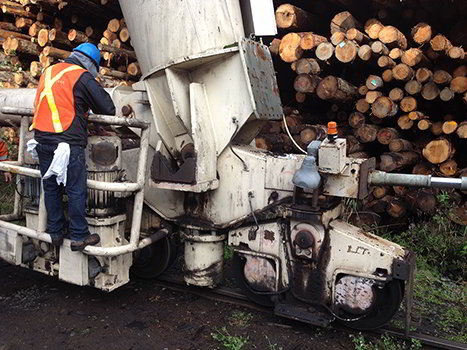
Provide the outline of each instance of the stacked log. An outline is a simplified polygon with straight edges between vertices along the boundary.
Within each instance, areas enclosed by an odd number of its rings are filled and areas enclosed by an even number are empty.
[[[117,1],[86,0],[66,1],[58,0],[50,1],[28,0],[0,1],[2,11],[0,21],[0,41],[4,53],[8,59],[4,58],[0,78],[1,87],[36,87],[42,71],[49,66],[67,58],[73,49],[79,45],[88,42],[98,45],[103,44],[100,75],[98,79],[106,87],[113,87],[119,85],[131,85],[140,78],[141,74],[130,40],[129,33]]]
[[[466,108],[467,104],[467,67],[462,39],[466,29],[456,26],[461,33],[451,33],[448,26],[434,12],[421,20],[414,15],[417,9],[414,4],[404,4],[401,18],[388,17],[379,11],[372,13],[372,6],[354,13],[349,6],[345,12],[330,12],[327,29],[322,29],[322,16],[319,25],[313,26],[318,14],[311,5],[302,4],[303,8],[293,7],[295,25],[279,25],[279,33],[270,46],[278,76],[279,85],[285,107],[285,122],[269,121],[257,137],[257,146],[275,152],[300,152],[299,147],[305,151],[308,142],[326,137],[320,130],[331,120],[338,123],[339,135],[347,139],[349,157],[376,157],[378,170],[449,177],[458,177],[467,167],[467,158],[463,155],[467,142]],[[417,190],[401,187],[377,187],[366,202],[367,209],[396,218],[404,217],[410,212],[433,212],[436,208],[435,190]],[[276,19],[284,16],[285,0],[279,5]],[[390,1],[377,1],[383,10]],[[303,45],[305,36],[311,38],[309,47]],[[393,2],[391,12],[400,5]],[[371,6],[377,0],[366,0]],[[334,5],[327,3],[328,8],[332,9]],[[273,135],[279,135],[276,143]]]

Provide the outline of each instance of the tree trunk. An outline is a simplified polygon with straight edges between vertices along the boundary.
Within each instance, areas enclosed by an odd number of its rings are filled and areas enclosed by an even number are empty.
[[[90,41],[87,35],[86,34],[75,29],[70,29],[67,37],[70,42],[77,43],[85,43]]]
[[[439,166],[440,170],[441,173],[447,176],[453,176],[457,173],[458,167],[457,162],[451,159],[444,162]]]
[[[369,124],[371,125],[364,124],[359,128],[355,130],[355,134],[360,142],[363,143],[367,143],[375,141],[377,138],[377,134],[380,128],[378,126]]]
[[[467,91],[467,77],[462,77],[460,76],[453,79],[452,80],[450,86],[451,90],[456,93],[463,93]]]
[[[420,49],[416,48],[410,48],[404,52],[401,58],[401,62],[411,67],[413,67],[421,63],[426,65],[431,63],[430,62]]]
[[[269,49],[272,55],[277,56],[279,56],[279,49],[281,40],[276,38],[275,37],[269,45]]]
[[[15,21],[15,26],[20,29],[24,28],[29,27],[34,23],[34,20],[30,19],[31,18],[17,17]]]
[[[440,34],[439,34],[430,40],[431,48],[436,52],[443,52],[448,55],[449,50],[453,47],[451,43],[444,35]]]
[[[369,90],[375,90],[379,89],[383,87],[383,81],[380,76],[374,75],[369,75],[367,79],[366,80],[366,85]]]
[[[396,45],[402,49],[405,50],[407,47],[407,40],[405,36],[396,28],[392,26],[385,26],[379,33],[378,37],[380,41],[384,43],[385,44],[389,44]]]
[[[362,127],[365,123],[365,117],[362,113],[358,112],[355,112],[351,113],[348,120],[351,127],[356,129]]]
[[[415,111],[411,111],[408,115],[409,119],[414,120],[412,121],[417,121],[422,119],[426,119],[430,117],[425,116],[423,112]]]
[[[420,45],[422,45],[429,42],[431,38],[432,34],[432,31],[431,26],[426,23],[421,22],[423,23],[419,23],[414,27],[412,28],[411,35],[414,42]]]
[[[377,63],[380,68],[391,68],[395,66],[397,64],[388,56],[380,56],[378,59]]]
[[[340,32],[336,32],[332,34],[330,40],[333,45],[336,46],[345,40],[346,36],[344,33]]]
[[[8,22],[0,22],[0,29],[3,30],[17,32],[21,31],[13,24]]]
[[[318,59],[322,61],[326,61],[330,59],[333,55],[334,53],[334,46],[330,43],[323,43],[319,44],[315,51],[315,54]]]
[[[422,154],[430,163],[434,164],[438,164],[442,163],[448,159],[453,155],[454,150],[451,144],[447,139],[442,138],[440,139],[434,140],[427,144],[423,149]]]
[[[413,147],[411,142],[404,139],[396,138],[392,138],[394,139],[391,139],[388,145],[390,151],[392,152],[396,152],[409,151],[413,150]]]
[[[396,65],[392,70],[394,78],[397,80],[403,81],[407,81],[413,78],[414,74],[414,73],[413,69],[405,64],[401,63],[401,64]]]
[[[451,101],[455,96],[454,92],[448,87],[446,87],[440,92],[439,96],[442,101],[447,102]]]
[[[464,139],[466,139],[467,137],[467,121],[464,121],[459,124],[459,125],[456,132],[459,138]]]
[[[371,59],[373,52],[370,46],[368,45],[363,45],[359,47],[358,51],[358,55],[360,59],[364,61],[368,61]]]
[[[423,84],[424,83],[431,81],[433,77],[433,75],[432,71],[427,68],[422,67],[422,68],[417,69],[415,76],[416,80],[421,83]]]
[[[404,168],[416,164],[420,159],[419,154],[415,152],[411,151],[404,151],[402,152],[397,152],[385,153],[381,155],[380,160],[379,168],[383,171],[389,172],[403,169]]]
[[[404,92],[402,89],[398,88],[392,88],[389,93],[389,97],[392,101],[397,102],[401,101],[402,100],[404,96]]]
[[[119,79],[126,80],[138,80],[138,78],[129,74],[125,72],[122,72],[115,70],[107,68],[101,67],[99,72],[100,74],[105,76],[112,77]]]
[[[354,41],[358,43],[366,43],[370,42],[370,38],[366,35],[357,29],[356,28],[352,28],[348,30],[347,29],[346,36],[348,40],[350,40]]]
[[[362,98],[358,100],[357,101],[355,107],[357,111],[361,113],[365,113],[368,112],[369,108],[370,108],[370,104],[363,98]]]
[[[442,127],[443,133],[447,135],[452,134],[457,130],[458,125],[456,121],[450,120],[452,121],[446,121],[444,122]]]
[[[373,18],[368,20],[367,20],[364,26],[365,31],[371,39],[375,40],[378,39],[380,31],[384,28],[384,25],[378,20]]]
[[[294,87],[295,91],[303,93],[314,93],[319,84],[321,80],[318,76],[309,74],[299,74],[295,79],[294,83]]]
[[[400,105],[401,110],[407,113],[414,111],[417,109],[417,100],[414,98],[410,96],[406,96],[408,97],[405,97],[401,100]]]
[[[281,40],[279,50],[279,54],[282,60],[289,63],[293,62],[301,58],[303,54],[303,50],[300,45],[301,37],[298,33],[287,33]]]
[[[104,51],[116,54],[120,56],[123,56],[128,58],[132,60],[132,61],[136,61],[137,60],[135,52],[122,48],[118,48],[107,45],[99,44],[98,47],[101,51]]]
[[[64,59],[68,58],[71,53],[71,52],[63,50],[49,46],[45,46],[42,52],[42,54],[43,56],[48,57],[50,56],[51,57],[59,59]]]
[[[346,11],[337,14],[332,18],[330,27],[331,33],[332,34],[335,32],[341,32],[346,33],[349,29],[353,28],[357,28],[357,29],[361,28],[361,24],[354,18],[350,12]]]
[[[335,56],[340,62],[344,63],[348,63],[352,61],[356,58],[358,49],[357,47],[353,42],[349,41],[344,41],[342,42],[336,46],[335,51]]]
[[[439,85],[447,85],[451,82],[452,78],[452,77],[447,71],[443,70],[438,70],[434,72],[433,79],[434,82]]]
[[[437,98],[440,92],[438,87],[435,83],[431,82],[427,82],[423,87],[421,93],[422,97],[426,100],[433,100]]]
[[[381,96],[382,96],[382,92],[378,91],[368,91],[365,96],[365,100],[370,104],[373,104],[376,100],[378,98]]]
[[[44,47],[49,43],[49,30],[45,28],[43,28],[39,30],[38,37],[38,42],[39,46]]]
[[[388,83],[392,81],[393,81],[394,77],[393,76],[392,69],[385,69],[382,74],[382,78],[384,82]]]
[[[40,49],[39,45],[23,39],[10,37],[3,44],[4,49],[7,54],[12,52],[13,51],[22,53],[27,54],[33,56],[38,56],[40,53]]]
[[[398,118],[397,123],[400,129],[401,128],[403,130],[407,130],[413,127],[414,122],[408,118],[408,115],[403,115]]]
[[[375,199],[380,199],[389,194],[389,190],[388,187],[382,186],[374,186],[372,190],[372,193]]]
[[[388,127],[384,128],[383,128],[378,131],[377,138],[378,142],[384,145],[388,145],[392,141],[390,140],[398,139],[400,136],[397,130],[393,128]]]
[[[389,53],[389,49],[380,41],[376,41],[371,44],[371,48],[374,53],[378,55],[388,55]]]
[[[309,13],[298,7],[294,6],[290,4],[281,4],[276,10],[275,15],[276,19],[277,27],[281,29],[285,29],[291,31],[303,31],[308,30],[312,28],[316,28],[317,24],[319,26],[323,23],[318,17]]]
[[[121,29],[119,33],[119,38],[122,43],[125,43],[129,41],[130,40],[130,36],[129,31],[127,27],[125,27]]]
[[[400,59],[404,53],[404,51],[402,49],[398,48],[392,48],[389,53],[389,57],[394,60]]]
[[[138,77],[141,76],[141,70],[139,64],[136,62],[132,62],[134,63],[130,63],[127,68],[127,73],[132,76],[134,77]]]
[[[311,58],[303,58],[299,60],[298,60],[295,65],[295,70],[297,74],[311,74],[318,75],[321,73],[322,69],[319,61],[315,59]]]
[[[328,100],[347,101],[357,95],[357,88],[346,81],[340,78],[332,76],[326,76],[319,84],[317,88],[317,93],[318,97],[324,100]]]
[[[327,38],[313,33],[311,32],[306,32],[298,34],[301,36],[300,43],[300,47],[304,50],[312,50],[317,48],[319,44],[328,42]]]
[[[303,143],[308,144],[312,141],[317,140],[324,140],[327,134],[327,127],[323,125],[315,125],[311,126],[311,125],[303,129],[300,133],[300,139]]]
[[[390,116],[394,116],[397,112],[398,111],[397,104],[395,103],[389,98],[385,96],[381,96],[376,99],[376,100],[372,105],[372,114],[377,117],[380,118],[384,118]]]
[[[404,201],[398,198],[392,198],[388,204],[387,208],[386,212],[387,211],[388,215],[394,218],[400,218],[406,215],[407,209],[406,205]]]
[[[423,131],[426,130],[430,129],[432,127],[433,123],[427,119],[423,119],[419,121],[418,121],[417,125],[418,129]]]
[[[422,88],[422,85],[416,80],[409,80],[405,85],[405,91],[411,95],[416,95],[421,92]]]

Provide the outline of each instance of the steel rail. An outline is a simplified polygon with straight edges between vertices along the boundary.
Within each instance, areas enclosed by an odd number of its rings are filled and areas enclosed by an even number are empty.
[[[156,280],[154,284],[167,288],[185,293],[187,292],[207,299],[241,306],[272,315],[274,315],[273,309],[259,305],[251,301],[248,297],[234,289],[227,287],[221,286],[211,289],[207,289],[199,287],[187,286],[182,278],[165,273]],[[467,350],[467,344],[462,343],[432,336],[416,332],[410,332],[407,336],[404,330],[387,326],[378,329],[364,332],[375,335],[378,334],[387,334],[403,340],[415,339],[419,341],[424,345],[433,347],[438,349],[455,350]],[[356,330],[343,325],[334,323],[332,327],[340,331],[355,332]]]

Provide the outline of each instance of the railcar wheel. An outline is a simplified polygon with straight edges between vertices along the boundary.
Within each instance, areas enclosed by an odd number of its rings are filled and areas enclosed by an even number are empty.
[[[176,259],[178,249],[176,245],[172,243],[170,237],[165,237],[159,241],[142,249],[142,250],[135,252],[133,257],[134,261],[130,271],[136,277],[144,279],[152,279],[156,278],[164,272]]]
[[[369,330],[378,328],[389,322],[398,311],[404,295],[402,282],[398,280],[394,280],[385,284],[383,288],[374,287],[375,296],[375,300],[371,308],[366,315],[362,317],[359,315],[353,314],[349,312],[345,312],[339,316],[348,319],[355,318],[355,320],[349,321],[344,321],[340,320],[339,322],[349,327],[360,330]]]
[[[246,259],[238,254],[239,253],[235,253],[232,260],[234,277],[237,283],[237,286],[241,288],[245,295],[252,301],[263,306],[269,307],[273,307],[274,303],[271,298],[271,295],[262,293],[262,291],[255,290],[255,289],[247,280],[244,273],[245,267]]]

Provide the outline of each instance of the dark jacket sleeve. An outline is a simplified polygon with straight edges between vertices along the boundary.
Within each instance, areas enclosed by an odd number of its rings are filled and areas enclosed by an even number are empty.
[[[100,84],[94,79],[90,73],[86,72],[85,71],[77,84],[81,85],[79,90],[83,93],[83,98],[88,105],[92,112],[96,114],[111,115],[115,115],[116,109],[114,104],[110,96]]]

